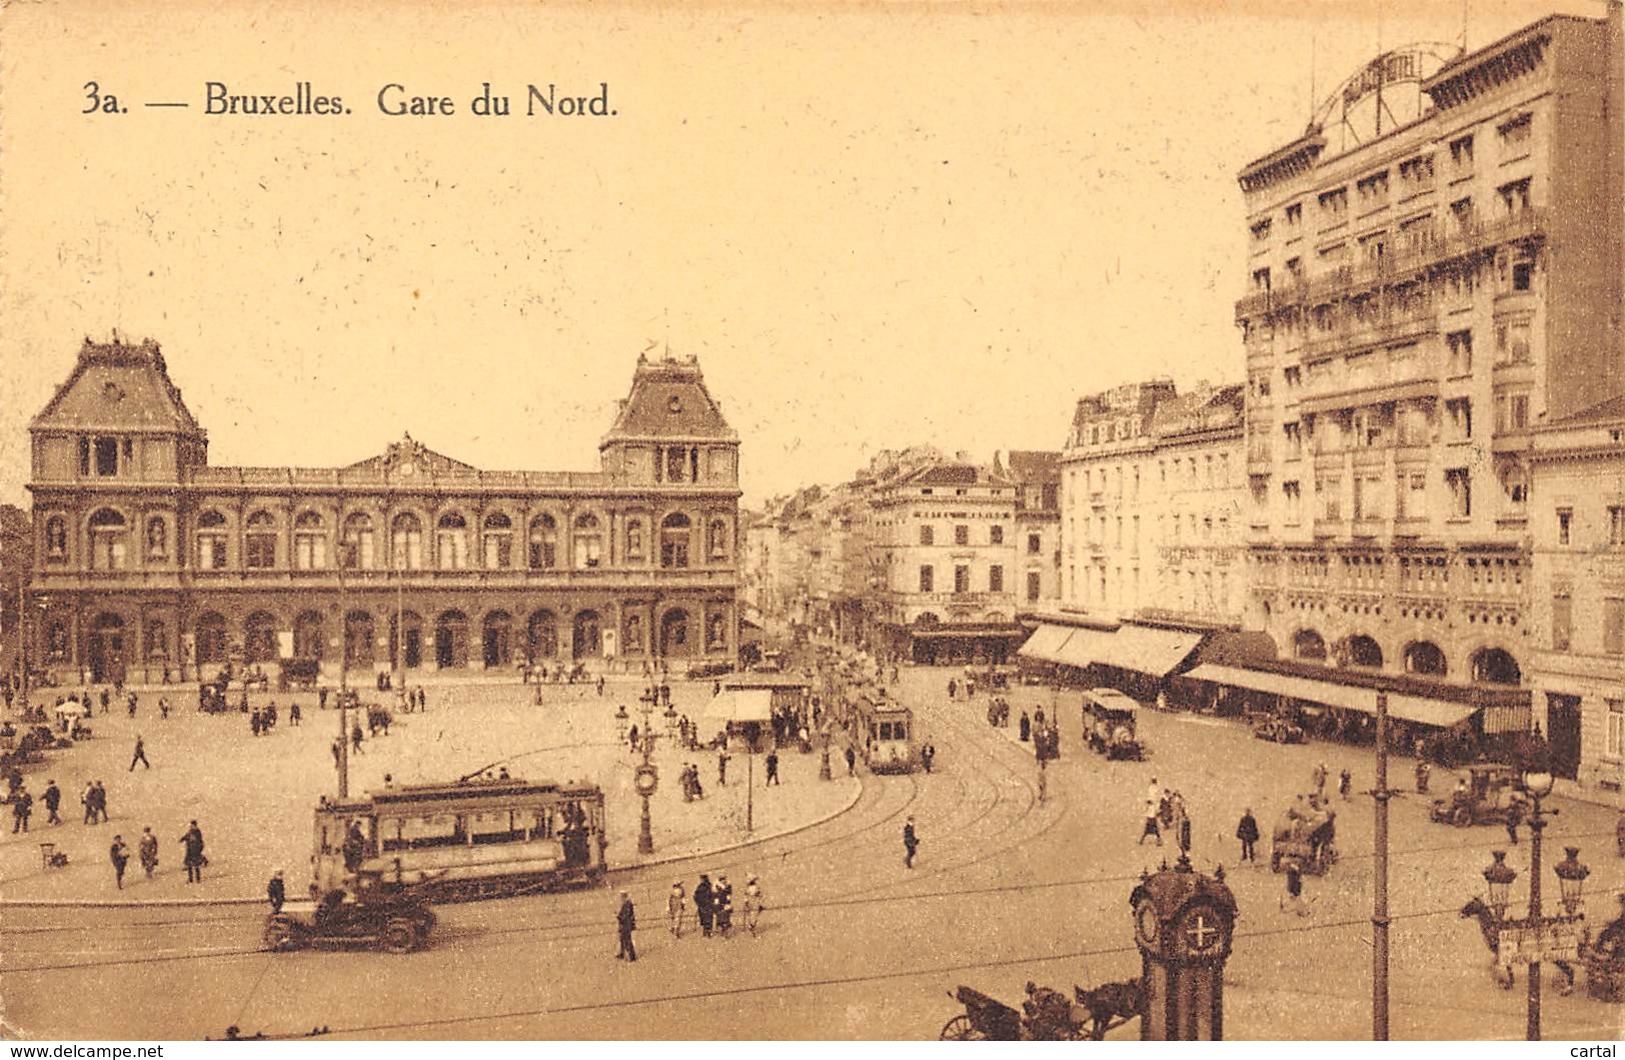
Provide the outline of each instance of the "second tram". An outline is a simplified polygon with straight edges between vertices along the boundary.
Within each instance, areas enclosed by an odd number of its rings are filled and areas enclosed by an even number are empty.
[[[915,737],[911,709],[885,696],[884,691],[866,690],[850,700],[848,708],[849,738],[871,772],[912,772],[918,761],[918,746]]]

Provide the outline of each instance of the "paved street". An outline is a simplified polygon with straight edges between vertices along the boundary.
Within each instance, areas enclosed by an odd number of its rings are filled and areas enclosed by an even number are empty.
[[[203,1037],[236,1022],[248,1032],[298,1034],[320,1025],[353,1037],[683,1037],[933,1038],[958,1005],[945,994],[962,982],[1014,1003],[1028,978],[1063,989],[1137,975],[1126,897],[1140,872],[1173,850],[1137,845],[1140,803],[1150,776],[1182,791],[1191,810],[1198,867],[1225,864],[1243,916],[1226,981],[1226,1037],[1367,1038],[1370,1020],[1370,800],[1354,798],[1338,821],[1343,858],[1327,879],[1307,881],[1315,912],[1303,920],[1278,909],[1283,879],[1262,868],[1235,869],[1233,830],[1242,806],[1252,805],[1265,832],[1317,762],[1353,770],[1356,792],[1371,785],[1371,753],[1337,745],[1267,746],[1235,723],[1148,712],[1141,725],[1154,753],[1147,763],[1106,763],[1080,749],[1077,694],[1062,695],[1063,759],[1049,769],[1047,802],[1039,804],[1031,751],[984,721],[986,699],[948,704],[942,690],[950,670],[905,670],[900,694],[920,712],[917,728],[939,748],[935,774],[864,778],[861,796],[847,813],[792,835],[696,861],[616,873],[639,906],[639,963],[614,961],[613,893],[605,890],[446,907],[432,948],[413,955],[257,952],[262,908],[6,911],[3,925],[6,1022],[37,1036]],[[1411,1038],[1522,1037],[1525,991],[1496,989],[1480,932],[1456,910],[1484,886],[1478,874],[1507,837],[1501,828],[1459,830],[1427,823],[1425,799],[1409,797],[1393,807],[1393,1036]],[[704,870],[761,874],[769,905],[760,939],[674,941],[663,930],[664,895],[675,875],[691,883]],[[1599,808],[1562,802],[1547,836],[1548,866],[1571,841],[1591,865],[1591,910],[1603,913],[1625,881],[1625,864],[1613,856],[1611,815]],[[1547,987],[1546,1028],[1550,1039],[1618,1036],[1620,1013],[1577,993],[1564,999]],[[903,868],[899,832],[912,813],[923,841],[916,869]],[[1013,711],[1051,701],[1048,690],[1018,689]],[[231,798],[229,789],[196,796],[204,805]],[[1397,786],[1409,787],[1409,761],[1395,768]],[[124,988],[138,976],[145,985],[138,999]],[[1452,778],[1436,772],[1435,790],[1448,790]],[[1508,859],[1524,871],[1526,845]]]

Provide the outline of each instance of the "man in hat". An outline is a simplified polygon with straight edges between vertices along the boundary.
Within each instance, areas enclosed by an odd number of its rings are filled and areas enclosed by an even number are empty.
[[[681,938],[686,915],[687,892],[682,879],[676,879],[673,883],[668,899],[668,918],[669,928],[673,937],[677,939]]]
[[[617,916],[619,947],[616,958],[635,962],[637,958],[633,937],[633,933],[636,926],[634,906],[630,898],[628,890],[622,889],[620,893],[621,901]]]
[[[122,890],[122,883],[129,858],[128,849],[121,836],[116,834],[110,848],[110,859],[114,868],[117,888]]]
[[[733,909],[732,902],[732,887],[725,874],[718,874],[712,893],[713,910],[717,934],[723,938],[731,937]]]
[[[693,900],[696,908],[697,916],[704,937],[712,937],[714,917],[713,890],[708,874],[702,873],[693,893]]]
[[[905,850],[905,867],[912,868],[919,843],[914,822],[914,818],[911,814],[907,819],[903,829],[902,837]]]
[[[271,906],[273,915],[279,914],[286,900],[284,874],[282,870],[278,868],[272,875],[267,886],[267,898]]]
[[[743,907],[746,926],[753,938],[757,937],[759,919],[763,906],[763,897],[758,876],[751,873],[747,878],[744,903]]]

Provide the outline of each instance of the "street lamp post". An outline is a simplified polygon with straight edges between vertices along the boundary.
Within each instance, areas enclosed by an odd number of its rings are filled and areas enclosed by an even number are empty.
[[[1553,868],[1559,879],[1563,913],[1547,917],[1542,902],[1542,869],[1543,833],[1549,816],[1559,811],[1542,807],[1542,800],[1552,792],[1554,780],[1545,763],[1544,746],[1523,775],[1523,786],[1531,798],[1530,891],[1528,916],[1511,920],[1506,917],[1511,886],[1518,873],[1505,862],[1506,851],[1494,851],[1492,864],[1481,873],[1488,887],[1490,908],[1501,929],[1498,945],[1503,961],[1510,963],[1509,954],[1528,954],[1528,994],[1526,1036],[1529,1041],[1541,1041],[1542,960],[1577,960],[1578,927],[1583,918],[1583,887],[1590,870],[1578,860],[1579,848],[1566,848],[1566,858]]]
[[[338,559],[340,650],[339,725],[340,729],[337,766],[338,770],[338,795],[341,800],[348,797],[348,773],[350,738],[348,717],[347,668],[349,649],[347,597],[347,587],[344,572],[351,559],[351,554],[348,544],[341,541],[338,550]]]
[[[652,697],[645,696],[642,706],[644,729],[641,742],[642,762],[637,786],[642,800],[638,849],[640,854],[650,854],[654,852],[650,806],[650,798],[654,791],[654,769],[650,760],[655,738],[651,720],[653,704]]]
[[[1388,757],[1388,698],[1386,692],[1378,692],[1376,698],[1376,783],[1372,794],[1374,798],[1374,889],[1372,918],[1373,932],[1373,1041],[1389,1041],[1389,931],[1390,921],[1388,905],[1389,851],[1389,801],[1392,796],[1387,783]]]

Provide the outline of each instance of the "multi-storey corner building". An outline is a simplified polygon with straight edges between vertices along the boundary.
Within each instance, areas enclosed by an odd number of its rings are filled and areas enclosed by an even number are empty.
[[[961,459],[935,463],[877,484],[870,497],[870,542],[881,581],[874,598],[871,639],[888,651],[919,662],[1002,661],[1027,634],[1015,621],[1017,602],[1014,575],[1017,483],[1005,475]]]
[[[156,344],[87,343],[72,372],[31,426],[35,599],[44,606],[33,649],[49,665],[96,680],[195,676],[233,658],[265,665],[305,658],[336,672],[341,658],[355,670],[502,668],[524,659],[603,657],[636,666],[647,660],[737,656],[738,440],[706,387],[695,360],[638,361],[629,394],[600,445],[600,469],[592,472],[484,471],[434,452],[407,437],[373,458],[335,468],[210,466],[206,433],[187,409]]]
[[[1534,708],[1552,745],[1554,773],[1594,791],[1620,792],[1625,781],[1625,398],[1616,398],[1571,417],[1535,428],[1532,461],[1532,520],[1534,527],[1532,644],[1526,674],[1535,694]]]
[[[1292,658],[1478,690],[1526,684],[1532,651],[1529,618],[1531,461],[1534,431],[1625,389],[1620,348],[1621,66],[1617,7],[1609,22],[1554,15],[1433,69],[1427,48],[1389,52],[1351,77],[1305,134],[1240,170],[1247,212],[1249,292],[1236,305],[1248,373],[1246,462],[1252,584],[1248,618]],[[1360,108],[1377,119],[1335,150],[1330,140]]]
[[[1063,457],[1063,606],[1107,622],[1138,618],[1222,626],[1239,622],[1244,586],[1242,555],[1242,387],[1200,388],[1180,396],[1170,380],[1127,385],[1079,400]]]

